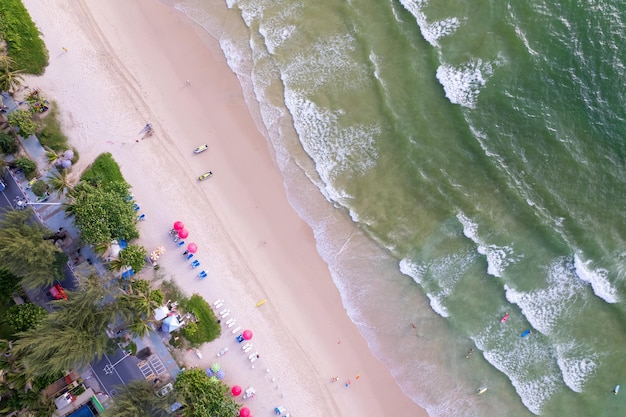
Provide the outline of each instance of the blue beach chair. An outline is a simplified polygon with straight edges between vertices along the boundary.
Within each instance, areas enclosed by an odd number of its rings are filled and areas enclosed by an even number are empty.
[[[199,266],[200,264],[199,260],[195,259],[197,260],[195,260],[190,264],[192,268],[195,268]]]
[[[192,258],[193,258],[194,255],[191,253],[190,253],[186,255],[186,261],[188,261]]]
[[[185,243],[185,241],[184,240],[180,240],[179,242],[178,240],[177,247],[180,247],[184,245]]]
[[[199,273],[198,272],[198,277],[202,279],[206,278],[209,275],[205,272],[207,271],[205,271],[204,270]]]

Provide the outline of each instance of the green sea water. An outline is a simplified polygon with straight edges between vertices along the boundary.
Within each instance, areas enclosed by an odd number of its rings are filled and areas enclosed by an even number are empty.
[[[500,2],[331,0],[305,1],[285,0],[176,0],[175,5],[218,39],[231,68],[237,74],[260,130],[272,145],[294,208],[314,229],[320,253],[328,263],[347,310],[375,353],[390,369],[405,393],[435,416],[622,416],[626,407],[626,398],[611,392],[617,384],[626,385],[624,280],[626,276],[626,143],[625,69],[626,61],[626,3],[615,1]],[[489,388],[485,395],[474,395],[479,387]],[[499,322],[507,311],[510,319]]]

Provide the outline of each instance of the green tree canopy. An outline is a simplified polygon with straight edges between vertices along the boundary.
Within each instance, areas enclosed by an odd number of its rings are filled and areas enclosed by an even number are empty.
[[[47,314],[46,310],[34,303],[23,303],[25,304],[14,305],[7,310],[6,317],[7,322],[12,326],[15,332],[19,332],[27,330],[34,327],[42,321]]]
[[[56,255],[61,251],[51,241],[43,239],[51,233],[33,219],[31,209],[22,211],[7,211],[0,218],[0,264],[5,269],[15,275],[22,277],[25,285],[30,288],[35,288],[51,285],[55,278],[55,269]]]
[[[146,262],[147,252],[145,248],[141,245],[131,244],[121,251],[119,255],[119,259],[124,265],[129,266],[136,272],[139,272],[144,267]]]
[[[37,129],[37,124],[33,121],[31,113],[25,110],[20,110],[11,111],[8,116],[8,121],[10,125],[19,128],[19,135],[25,138],[36,133]]]
[[[75,216],[75,224],[79,229],[84,242],[96,245],[116,239],[132,240],[139,236],[136,224],[136,216],[131,203],[123,200],[118,192],[113,191],[109,188],[97,187],[81,182],[72,191],[73,200],[66,208],[67,213]]]
[[[18,339],[13,346],[13,353],[23,365],[30,375],[39,375],[49,372],[57,372],[86,366],[95,358],[99,359],[107,350],[110,340],[105,331],[109,323],[114,321],[118,315],[117,307],[115,301],[101,283],[97,276],[87,278],[80,291],[67,291],[69,300],[61,300],[54,302],[55,310],[44,318],[42,322],[37,327],[18,334]]]
[[[126,385],[117,387],[118,394],[116,395],[112,406],[107,409],[104,414],[105,417],[143,417],[147,416],[158,417],[165,417],[169,416],[168,409],[170,405],[176,401],[174,395],[171,393],[165,396],[157,396],[152,385],[148,381],[142,380],[133,381]]]
[[[230,387],[215,378],[209,378],[204,370],[200,369],[190,369],[184,371],[178,375],[175,384],[175,388],[183,403],[186,407],[183,412],[183,417],[203,417],[207,416],[222,417],[234,417],[241,406],[234,401],[228,392]]]

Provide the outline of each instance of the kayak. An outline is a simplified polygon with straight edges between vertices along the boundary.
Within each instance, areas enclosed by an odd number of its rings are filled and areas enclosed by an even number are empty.
[[[619,393],[620,389],[620,385],[616,385],[616,386],[613,392],[615,396],[616,395]]]
[[[477,390],[477,395],[480,395],[486,392],[487,390],[487,388],[486,387],[482,387]]]
[[[509,318],[509,313],[507,313],[502,317],[501,322],[502,323],[506,322]]]
[[[529,329],[522,332],[521,337],[524,338],[530,335],[531,334],[531,330]]]
[[[194,153],[197,154],[198,154],[207,150],[209,145],[205,144],[200,146],[196,148],[195,147]]]
[[[211,177],[214,174],[210,171],[209,171],[198,177],[199,182],[200,181],[203,181]]]

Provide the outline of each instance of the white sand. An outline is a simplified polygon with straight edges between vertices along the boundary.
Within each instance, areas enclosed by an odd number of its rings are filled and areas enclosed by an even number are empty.
[[[191,24],[183,15],[155,0],[23,0],[41,31],[50,53],[50,65],[43,77],[29,80],[30,87],[38,86],[61,107],[63,126],[82,157],[76,172],[102,152],[112,152],[147,218],[141,225],[141,242],[150,251],[162,244],[170,251],[161,259],[164,271],[189,293],[199,293],[210,302],[222,297],[240,327],[254,330],[253,351],[260,355],[253,368],[227,328],[219,340],[202,347],[203,359],[187,354],[187,363],[205,368],[217,360],[227,372],[225,383],[256,387],[257,396],[245,402],[255,416],[271,415],[274,407],[282,404],[294,416],[422,416],[427,414],[402,393],[386,368],[371,355],[366,343],[347,316],[327,268],[316,251],[311,229],[289,207],[278,168],[273,164],[268,144],[256,129],[242,97],[241,87],[227,65],[217,42]],[[176,219],[184,222],[191,233],[187,241],[198,243],[198,257],[210,277],[200,282],[186,264],[166,233]],[[157,131],[153,137],[137,142],[141,128],[149,121]],[[196,177],[209,169],[214,172],[213,178],[199,184]],[[195,156],[191,150],[207,142],[209,151]],[[215,354],[226,345],[231,351],[218,361]],[[267,304],[256,308],[257,301],[267,299]],[[335,375],[340,382],[330,382]]]

